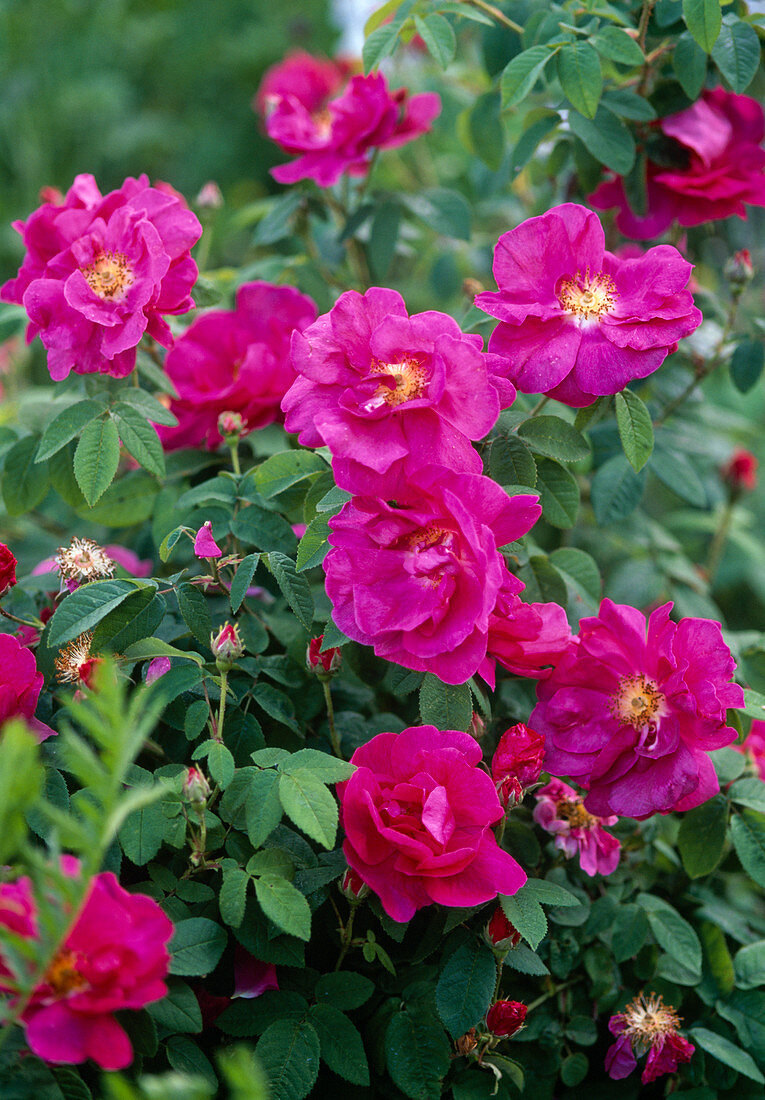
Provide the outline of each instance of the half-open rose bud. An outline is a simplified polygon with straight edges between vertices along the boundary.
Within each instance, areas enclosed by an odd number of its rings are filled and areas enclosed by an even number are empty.
[[[735,496],[744,491],[753,491],[757,484],[758,459],[749,451],[742,448],[736,448],[728,461],[722,468],[720,472],[723,479],[728,485]]]
[[[724,274],[734,288],[742,288],[750,282],[754,275],[754,267],[749,249],[743,249],[736,252],[726,263],[724,267]]]
[[[183,785],[183,796],[195,807],[204,808],[211,791],[209,783],[205,776],[198,768],[191,766],[187,770]]]
[[[353,904],[358,904],[366,898],[370,892],[368,887],[361,878],[356,871],[349,867],[346,871],[341,881],[340,889],[344,896]]]
[[[236,625],[226,622],[216,634],[211,634],[210,643],[212,652],[219,670],[226,671],[231,668],[234,662],[244,654],[244,646]]]
[[[314,672],[320,677],[334,674],[339,668],[342,662],[342,653],[339,647],[331,647],[322,652],[321,649],[324,637],[323,634],[310,640],[306,653],[306,662],[308,670]]]
[[[521,723],[506,730],[500,740],[491,763],[491,771],[500,800],[505,808],[510,808],[521,800],[524,788],[536,783],[541,772],[544,759],[544,738],[534,730]]]
[[[487,1013],[486,1019],[487,1029],[497,1036],[506,1037],[513,1035],[523,1027],[527,1012],[527,1006],[520,1002],[504,1000],[498,1000],[492,1004]]]
[[[484,931],[484,936],[488,944],[495,950],[499,952],[505,952],[519,945],[522,937],[520,933],[508,919],[501,907],[497,906]]]

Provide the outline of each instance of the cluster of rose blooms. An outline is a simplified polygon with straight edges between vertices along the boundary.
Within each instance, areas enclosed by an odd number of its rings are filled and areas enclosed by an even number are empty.
[[[496,292],[479,293],[475,304],[498,321],[485,353],[480,337],[464,333],[452,317],[434,310],[412,315],[394,290],[348,291],[321,317],[310,299],[292,288],[257,282],[240,286],[234,310],[207,311],[175,341],[164,317],[188,312],[197,269],[190,252],[202,228],[178,192],[140,176],[103,197],[92,176],[81,175],[65,195],[55,193],[24,223],[15,223],[27,247],[22,268],[0,293],[3,300],[23,304],[30,318],[28,338],[41,337],[55,381],[75,373],[129,374],[141,341],[170,348],[164,365],[179,394],[170,403],[179,425],[158,428],[164,447],[219,446],[228,433],[242,435],[281,418],[304,446],[329,448],[336,482],[352,496],[332,522],[325,571],[335,622],[346,634],[388,660],[457,685],[478,674],[493,688],[497,666],[538,680],[538,703],[526,725],[506,731],[487,775],[478,741],[469,734],[424,726],[378,735],[354,753],[355,773],[339,789],[349,872],[362,889],[372,888],[393,920],[406,921],[425,905],[472,906],[518,891],[527,876],[491,831],[545,768],[553,778],[536,793],[535,819],[589,875],[611,873],[619,860],[619,843],[602,825],[697,806],[719,789],[708,753],[735,740],[725,711],[744,702],[719,624],[697,618],[672,623],[668,604],[649,615],[608,601],[572,635],[563,609],[554,603],[526,603],[500,549],[528,534],[542,513],[536,495],[509,495],[484,474],[475,442],[487,435],[520,389],[579,408],[651,374],[702,319],[688,288],[691,265],[668,244],[622,256],[607,251],[600,219],[581,205],[564,204],[503,234],[495,249]],[[111,1069],[130,1061],[130,1043],[112,1012],[163,996],[171,924],[151,899],[125,893],[109,873],[94,878],[82,910],[22,1016],[33,1051],[54,1062],[92,1058]],[[349,67],[299,54],[270,71],[256,100],[268,133],[295,160],[273,172],[282,183],[310,178],[322,187],[368,171],[374,151],[400,145],[428,129],[439,110],[438,96],[391,92],[382,74],[352,75]],[[649,216],[639,220],[628,208],[621,179],[608,179],[590,198],[597,207],[620,206],[619,228],[640,239],[656,236],[673,221],[689,226],[765,203],[762,111],[754,101],[717,89],[658,125],[685,158],[674,172],[648,164]],[[612,1077],[624,1077],[648,1051],[644,1082],[688,1059],[694,1048],[677,1034],[678,1018],[661,1000],[638,998],[609,1024],[617,1039],[606,1060]],[[42,682],[28,640],[0,634],[0,723],[20,715],[32,725]],[[29,882],[0,885],[0,921],[21,936],[37,935]],[[510,1035],[523,1021],[525,1006],[498,1000],[486,1025],[496,1035]],[[516,934],[499,909],[486,932],[498,952],[511,948]],[[0,596],[15,582],[15,558],[0,548]],[[209,531],[198,534],[199,553],[216,546]],[[0,987],[13,994],[9,973],[0,967]],[[559,777],[573,778],[588,793],[582,797]]]

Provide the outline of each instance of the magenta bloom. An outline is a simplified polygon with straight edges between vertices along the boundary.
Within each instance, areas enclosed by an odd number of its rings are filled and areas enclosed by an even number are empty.
[[[418,909],[434,903],[449,906],[478,906],[500,894],[513,895],[526,881],[525,873],[512,857],[499,847],[490,826],[504,816],[491,778],[479,766],[483,750],[469,734],[453,731],[440,731],[431,725],[407,728],[399,734],[381,732],[355,751],[351,759],[357,771],[337,787],[346,839],[342,847],[349,865],[379,897],[384,909],[395,921],[408,922]]]
[[[495,684],[496,662],[517,676],[545,678],[568,647],[571,640],[571,630],[564,609],[555,603],[524,603],[517,594],[514,583],[501,590],[489,621],[489,633],[486,658],[479,671],[483,679],[494,689]]]
[[[441,108],[440,97],[432,92],[411,96],[405,88],[390,92],[382,72],[353,76],[345,88],[337,94],[344,74],[340,66],[297,53],[267,73],[254,106],[263,113],[267,135],[296,160],[273,169],[271,173],[279,183],[293,183],[308,177],[324,188],[335,184],[344,172],[359,177],[367,174],[373,150],[402,145],[428,130]]]
[[[492,428],[501,410],[497,391],[489,376],[480,336],[465,335],[450,316],[432,311],[409,316],[403,299],[396,291],[374,287],[362,295],[353,290],[342,294],[331,310],[303,332],[292,336],[292,362],[299,376],[283,400],[286,430],[298,433],[301,444],[311,447],[328,446],[333,454],[333,466],[338,484],[353,491],[362,491],[357,479],[367,469],[383,475],[394,466],[442,465],[455,470],[481,473],[481,461],[468,441],[481,438]]]
[[[664,1074],[676,1072],[678,1064],[689,1062],[695,1050],[694,1045],[681,1036],[677,1030],[682,1022],[671,1005],[664,1005],[661,995],[651,994],[648,999],[641,993],[623,1011],[611,1017],[608,1026],[611,1034],[617,1036],[617,1040],[608,1050],[605,1057],[605,1068],[611,1078],[617,1080],[625,1079],[637,1066],[637,1057],[648,1054],[640,1080],[645,1086]]]
[[[8,634],[0,634],[0,726],[14,718],[22,718],[40,742],[57,732],[33,716],[44,681],[43,674],[38,672],[35,657],[31,650],[22,645],[15,636]]]
[[[659,236],[675,221],[682,226],[692,226],[733,216],[746,217],[746,204],[765,206],[765,152],[761,147],[765,129],[765,117],[761,105],[754,99],[718,88],[703,91],[701,97],[687,109],[663,119],[657,124],[664,136],[662,164],[649,160],[647,168],[647,214],[641,217],[633,212],[627,200],[622,177],[614,176],[602,183],[588,199],[598,209],[619,208],[615,224],[628,237],[647,239]],[[676,163],[668,168],[666,160],[668,153]]]
[[[186,313],[194,304],[190,294],[198,272],[189,252],[201,234],[201,224],[176,193],[150,187],[146,176],[127,179],[121,188],[102,197],[92,176],[80,175],[61,203],[47,202],[24,222],[13,223],[26,242],[27,255],[16,279],[9,280],[0,291],[1,300],[24,305],[31,322],[27,332],[28,342],[39,334],[48,352],[48,367],[53,380],[61,380],[71,373],[107,373],[119,378],[130,373],[135,365],[136,347],[145,332],[167,348],[172,344],[172,333],[161,315]]]
[[[113,1014],[120,1009],[137,1009],[166,995],[165,978],[170,960],[166,944],[173,934],[173,926],[154,899],[122,889],[113,873],[103,872],[93,878],[85,904],[72,929],[21,1017],[29,1046],[38,1057],[55,1064],[77,1064],[91,1058],[106,1070],[118,1070],[128,1065],[134,1056],[130,1039]],[[29,879],[23,878],[12,884],[0,884],[0,923],[29,939],[37,936],[35,907]],[[64,856],[64,869],[74,877],[78,872],[78,861]],[[3,980],[10,974],[0,958],[0,988],[8,989]]]
[[[197,557],[204,558],[217,558],[222,556],[222,551],[215,541],[212,532],[212,522],[208,520],[199,528],[196,534],[194,544],[194,553]]]
[[[507,729],[502,735],[491,762],[491,774],[501,802],[505,808],[510,808],[522,800],[525,788],[535,784],[539,778],[544,760],[544,738],[521,722]]]
[[[425,467],[391,489],[390,500],[377,497],[353,497],[330,522],[329,541],[333,548],[324,560],[327,592],[334,605],[333,616],[339,628],[356,641],[373,646],[377,655],[411,669],[429,671],[449,683],[462,683],[475,673],[485,658],[490,615],[501,586],[515,584],[520,592],[523,584],[510,575],[497,548],[524,535],[537,520],[541,511],[535,496],[509,496],[490,479],[475,474],[456,474],[438,467]]]
[[[597,617],[582,618],[578,635],[549,678],[537,684],[538,703],[528,722],[546,737],[546,769],[554,775],[568,775],[590,791],[585,803],[588,811],[601,816],[613,814],[641,819],[656,813],[691,809],[708,799],[720,789],[708,752],[734,742],[737,732],[726,725],[726,709],[744,706],[743,689],[729,681],[736,666],[722,638],[720,624],[708,620],[684,617],[677,625],[669,620],[671,602],[652,612],[647,625],[641,611],[604,599]]]
[[[582,207],[569,202],[531,219],[501,236],[495,249],[493,271],[500,291],[478,294],[475,305],[500,321],[490,338],[489,351],[504,358],[506,376],[524,393],[544,393],[572,407],[589,406],[597,396],[620,392],[630,381],[651,375],[675,348],[679,340],[696,330],[702,318],[687,287],[692,267],[673,246],[663,245],[650,249],[640,258],[624,260],[605,250],[605,236],[598,216]]]
[[[569,859],[578,853],[581,869],[590,876],[611,874],[619,864],[621,844],[618,839],[604,829],[604,825],[612,826],[618,822],[618,816],[597,817],[584,809],[583,800],[574,789],[557,779],[553,780],[535,793],[537,801],[533,814],[534,820],[544,829],[555,836],[555,847],[564,852]]]
[[[170,402],[170,409],[180,423],[175,427],[159,426],[157,430],[166,450],[205,446],[212,451],[223,442],[218,423],[219,416],[225,412],[239,413],[243,422],[240,435],[282,419],[280,403],[296,376],[288,355],[293,331],[305,329],[316,317],[316,307],[312,300],[291,287],[281,287],[265,282],[252,282],[241,286],[237,292],[235,310],[212,310],[197,318],[177,341],[166,357],[165,368],[180,396]]]

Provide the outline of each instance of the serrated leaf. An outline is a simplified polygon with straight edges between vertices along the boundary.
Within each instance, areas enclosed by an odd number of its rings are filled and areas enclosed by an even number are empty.
[[[308,526],[298,545],[296,563],[297,572],[320,565],[330,548],[328,541],[330,513],[318,513]]]
[[[688,30],[696,42],[707,54],[711,52],[720,32],[722,24],[721,8],[719,0],[682,0],[682,13]]]
[[[235,761],[231,752],[221,741],[215,741],[207,754],[207,761],[210,774],[219,787],[224,791],[233,778],[235,769]]]
[[[597,51],[602,55],[621,64],[633,66],[640,65],[644,62],[644,55],[636,41],[623,29],[609,25],[599,27],[596,34],[590,40]]]
[[[104,405],[94,400],[83,400],[69,406],[59,413],[55,417],[45,428],[36,453],[35,461],[40,462],[49,458],[77,436],[86,425],[104,413]]]
[[[700,975],[702,962],[701,945],[694,929],[671,905],[662,899],[648,894],[642,893],[637,896],[637,901],[645,911],[653,934],[658,944],[671,958],[692,974]]]
[[[419,693],[420,713],[424,724],[432,725],[441,730],[447,729],[465,731],[469,728],[472,717],[473,709],[471,692],[467,684],[457,685],[446,684],[433,674],[427,673],[423,681]]]
[[[625,455],[635,471],[639,472],[647,462],[653,452],[654,436],[651,415],[643,402],[633,391],[626,389],[615,396],[615,406],[618,429]]]
[[[753,1058],[745,1051],[720,1035],[705,1028],[695,1027],[689,1030],[690,1037],[708,1054],[719,1061],[735,1070],[751,1080],[761,1084],[765,1084],[765,1078],[758,1068]]]
[[[707,69],[707,55],[687,31],[682,33],[676,42],[672,60],[675,73],[682,88],[689,99],[696,100],[704,85]]]
[[[587,457],[591,451],[587,441],[572,425],[558,417],[543,415],[525,421],[518,427],[518,434],[534,451],[558,462],[573,462]]]
[[[600,105],[593,120],[586,118],[577,111],[572,111],[569,118],[569,124],[572,131],[582,142],[590,154],[607,167],[622,175],[626,175],[632,167],[635,157],[635,143],[631,134],[624,124],[606,106]]]
[[[247,887],[250,877],[240,866],[224,869],[222,881],[218,896],[219,907],[222,918],[227,925],[238,928],[242,922],[245,910]]]
[[[535,486],[537,477],[536,463],[528,445],[515,434],[502,436],[492,441],[489,453],[489,474],[499,485],[515,484]]]
[[[436,988],[436,1005],[439,1016],[454,1039],[458,1038],[483,1019],[491,1002],[497,975],[496,961],[491,950],[474,937],[450,955],[440,974]]]
[[[228,941],[228,936],[222,927],[208,918],[193,917],[176,922],[173,937],[169,945],[171,957],[169,970],[171,974],[182,976],[199,976],[208,974],[214,969],[221,957]]]
[[[362,49],[362,59],[365,76],[378,67],[381,62],[394,51],[398,40],[399,26],[394,22],[376,28],[367,38]]]
[[[451,1052],[449,1043],[443,1028],[435,1018],[428,1013],[405,1010],[395,1014],[391,1019],[385,1032],[385,1052],[388,1071],[395,1084],[412,1100],[434,1100],[442,1095],[441,1083],[449,1068]]]
[[[561,528],[570,528],[575,524],[578,512],[580,497],[578,484],[575,477],[560,464],[548,459],[543,459],[537,465],[537,489],[540,494],[540,502],[542,506],[544,519],[554,526]]]
[[[282,931],[305,941],[310,940],[311,915],[308,903],[302,893],[286,879],[276,873],[270,872],[257,878],[254,883],[257,900],[266,916]]]
[[[690,878],[699,878],[712,872],[722,857],[725,846],[728,817],[728,805],[725,797],[718,795],[683,815],[678,836],[678,845],[685,870]]]
[[[727,791],[728,797],[737,804],[765,813],[765,783],[758,777],[749,777],[736,781]]]
[[[530,877],[521,889],[525,899],[532,899],[542,904],[558,907],[577,907],[582,905],[581,900],[565,888],[547,880]]]
[[[212,621],[206,598],[197,586],[185,582],[175,589],[181,614],[186,625],[194,637],[203,645],[209,648],[212,629]]]
[[[270,1100],[303,1100],[311,1091],[318,1075],[320,1058],[320,1040],[312,1023],[299,1017],[278,1019],[265,1030],[256,1044],[255,1053],[260,1064],[267,1075],[271,1092]]]
[[[319,1036],[321,1047],[321,1058],[333,1072],[353,1084],[364,1087],[369,1085],[370,1079],[368,1063],[361,1036],[357,1029],[345,1015],[334,1006],[327,1004],[316,1004],[310,1010],[310,1018]]]
[[[609,89],[602,97],[601,104],[615,115],[629,120],[640,121],[650,121],[656,118],[656,112],[650,101],[626,88]]]
[[[433,13],[423,16],[414,15],[414,21],[417,31],[427,47],[428,51],[441,68],[446,69],[454,58],[456,52],[457,42],[455,33],[450,23],[444,16],[437,13]]]
[[[77,482],[88,504],[93,507],[102,496],[113,480],[119,464],[119,436],[116,425],[111,419],[105,418],[92,421],[86,425],[80,436],[74,456],[74,471]]]
[[[532,89],[556,51],[544,45],[537,45],[515,56],[504,69],[500,82],[503,109],[506,110],[520,102]]]
[[[592,119],[596,114],[603,87],[603,78],[598,53],[588,42],[574,41],[563,46],[557,54],[558,73],[564,93],[574,108],[587,118]]]
[[[166,996],[159,1001],[148,1004],[147,1010],[157,1024],[164,1028],[171,1034],[182,1032],[195,1033],[201,1032],[203,1024],[199,1002],[191,989],[186,983],[170,977],[167,984],[168,988]]]
[[[256,468],[253,478],[256,487],[264,499],[269,499],[318,472],[327,470],[326,462],[316,453],[305,450],[291,450],[270,456]]]
[[[645,473],[637,474],[624,455],[616,455],[605,462],[596,473],[591,484],[591,500],[597,523],[601,526],[607,526],[625,518],[633,512],[641,500],[645,486]]]
[[[759,885],[765,888],[765,815],[749,810],[733,815],[730,826],[731,839],[742,866],[748,875]]]
[[[164,838],[166,822],[160,802],[153,802],[128,816],[119,831],[118,838],[126,857],[138,866],[143,866],[158,854]]]
[[[50,486],[48,466],[35,460],[38,444],[35,436],[30,435],[24,437],[11,446],[5,455],[2,477],[2,494],[7,513],[12,516],[22,515],[32,511],[46,496]]]
[[[179,658],[193,661],[200,666],[204,663],[202,657],[194,652],[181,650],[158,638],[148,637],[133,643],[124,649],[123,656],[130,660],[148,660],[158,657]]]
[[[58,647],[91,629],[111,611],[143,586],[131,581],[120,579],[91,582],[81,586],[63,600],[50,621],[48,632],[48,646]]]
[[[279,765],[279,770],[287,775],[298,770],[307,769],[317,778],[326,783],[334,783],[346,780],[355,772],[355,766],[347,762],[315,749],[301,749],[288,755]]]
[[[160,440],[155,429],[138,410],[126,403],[119,402],[112,408],[112,416],[122,442],[127,450],[138,463],[150,472],[159,477],[164,477],[166,472],[164,454]]]
[[[248,789],[245,802],[245,817],[247,834],[254,848],[260,848],[282,819],[282,806],[279,796],[279,776],[276,771],[264,770],[254,774]]]
[[[314,606],[307,578],[297,573],[295,562],[284,554],[273,551],[267,555],[268,565],[284,596],[301,624],[310,634],[314,615]]]
[[[648,469],[665,485],[682,499],[697,507],[707,507],[707,493],[694,467],[687,456],[678,451],[670,451],[657,444],[651,457]]]
[[[316,984],[315,997],[319,1003],[330,1003],[342,1011],[350,1011],[360,1007],[369,1000],[375,990],[374,983],[368,978],[354,971],[337,971],[320,976]]]
[[[547,918],[539,902],[531,895],[524,895],[522,887],[515,895],[511,896],[500,895],[499,899],[502,908],[507,918],[528,943],[533,950],[537,948],[547,933]]]
[[[279,780],[279,796],[283,809],[295,824],[312,839],[329,849],[334,846],[338,822],[338,811],[337,804],[325,785],[307,769],[300,769],[292,773],[281,773]]]
[[[584,551],[573,547],[562,547],[548,555],[550,562],[563,577],[573,590],[575,595],[584,601],[593,610],[597,610],[602,594],[602,584],[599,569],[593,558]]]
[[[726,16],[722,24],[719,35],[711,51],[712,59],[735,93],[740,94],[746,90],[757,72],[760,60],[760,45],[758,36],[753,27],[734,16]]]
[[[141,388],[125,386],[120,391],[120,402],[131,406],[144,416],[150,422],[172,427],[177,426],[178,421],[175,415],[171,412],[154,397]]]
[[[238,566],[230,587],[230,603],[233,614],[238,611],[245,598],[247,591],[250,586],[260,558],[260,553],[253,553],[244,557]]]

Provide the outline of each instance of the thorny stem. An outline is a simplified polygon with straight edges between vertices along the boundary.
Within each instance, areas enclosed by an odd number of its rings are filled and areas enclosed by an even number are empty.
[[[519,34],[523,34],[524,28],[509,18],[499,9],[484,0],[462,0],[484,11],[498,22]]]
[[[642,52],[645,53],[645,45],[649,21],[656,0],[643,0],[643,4],[638,27],[638,44]]]
[[[341,950],[335,967],[335,971],[339,970],[344,959],[351,945],[352,939],[352,932],[356,909],[357,908],[351,907],[348,920],[342,930],[341,937]]]
[[[492,1005],[497,1000],[499,996],[504,963],[504,959],[497,958],[496,965],[497,974],[493,993],[491,1001]]]
[[[228,671],[221,671],[221,690],[219,708],[217,722],[216,740],[222,741],[222,735],[226,703]]]
[[[343,759],[339,735],[336,727],[334,715],[334,709],[331,696],[330,679],[322,679],[322,685],[327,711],[327,717],[333,751],[338,758]]]

